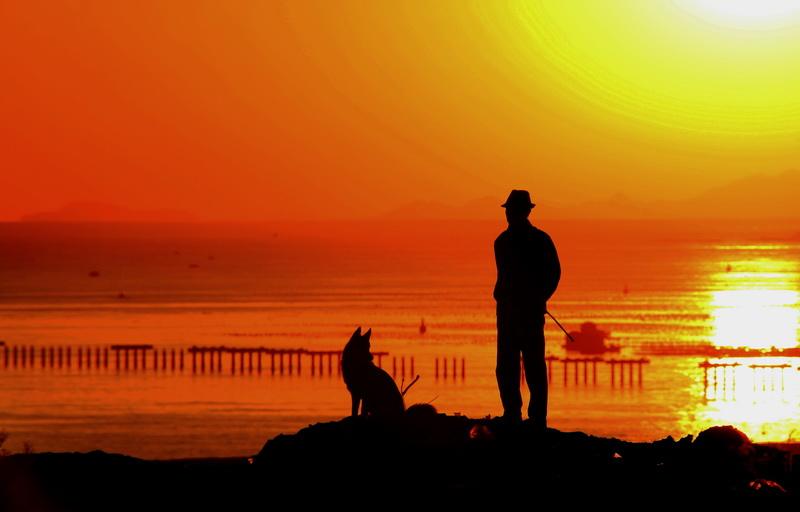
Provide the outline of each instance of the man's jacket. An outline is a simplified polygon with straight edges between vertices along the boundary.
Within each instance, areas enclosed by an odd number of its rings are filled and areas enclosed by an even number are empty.
[[[523,225],[508,229],[500,234],[495,241],[494,248],[497,271],[497,279],[493,295],[498,304],[532,307],[535,311],[544,313],[547,301],[556,290],[561,274],[560,264],[556,249],[549,235],[527,222]]]

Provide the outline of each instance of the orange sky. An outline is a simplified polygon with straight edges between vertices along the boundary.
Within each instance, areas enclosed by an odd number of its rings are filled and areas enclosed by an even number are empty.
[[[505,2],[422,1],[398,2],[315,1],[267,2],[45,2],[21,0],[0,3],[0,188],[0,221],[78,201],[97,200],[141,209],[174,208],[212,219],[330,218],[375,216],[412,201],[441,200],[455,204],[486,196],[504,197],[510,187],[528,187],[537,201],[594,201],[621,193],[647,201],[687,197],[758,172],[777,173],[792,169],[800,155],[800,95],[794,87],[800,78],[800,40],[796,26],[754,30],[720,26],[668,1],[606,3],[602,14],[588,1],[562,8],[532,0]]]

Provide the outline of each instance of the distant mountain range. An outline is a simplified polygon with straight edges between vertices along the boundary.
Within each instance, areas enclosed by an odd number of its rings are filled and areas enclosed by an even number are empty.
[[[682,200],[643,201],[620,194],[612,195],[608,199],[567,203],[543,199],[537,200],[536,215],[541,218],[561,219],[576,218],[615,219],[680,219],[703,218],[736,219],[750,218],[757,219],[800,219],[800,171],[792,170],[777,174],[758,174],[734,181]],[[413,202],[391,210],[384,215],[387,219],[486,219],[497,218],[500,205],[506,197],[483,197],[458,205],[435,202]]]
[[[777,174],[758,174],[715,187],[687,199],[648,201],[617,194],[601,200],[565,202],[542,197],[532,190],[537,206],[535,212],[536,218],[555,219],[760,219],[800,219],[800,171],[792,170]],[[101,202],[74,202],[55,210],[24,215],[20,220],[24,222],[193,222],[201,220],[189,213],[173,209],[139,210]],[[497,219],[501,211],[500,207],[504,197],[481,197],[459,204],[431,201],[414,201],[379,214],[378,219],[405,220],[446,219]]]
[[[131,209],[112,204],[96,202],[78,202],[68,204],[56,210],[25,215],[20,220],[24,222],[188,222],[197,220],[194,216],[188,213],[170,209],[148,210]]]

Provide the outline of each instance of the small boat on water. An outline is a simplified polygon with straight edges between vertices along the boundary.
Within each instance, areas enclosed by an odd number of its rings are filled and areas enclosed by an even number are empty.
[[[617,344],[606,344],[605,340],[610,338],[610,333],[606,331],[598,329],[596,324],[592,322],[583,322],[580,327],[580,331],[570,331],[570,335],[574,341],[570,341],[569,337],[565,337],[565,341],[564,348],[569,352],[578,352],[584,354],[598,354],[610,352],[620,352],[621,347]]]

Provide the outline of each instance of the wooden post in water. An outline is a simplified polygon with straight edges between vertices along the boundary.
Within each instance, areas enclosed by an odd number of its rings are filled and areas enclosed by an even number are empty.
[[[82,369],[83,359],[82,347],[79,347],[78,350],[77,358],[78,364],[78,369]]]
[[[312,377],[316,375],[316,370],[315,357],[314,353],[312,353],[310,354],[311,360],[311,373]]]
[[[180,349],[179,356],[179,368],[180,372],[183,372],[184,368],[184,350],[182,349]]]
[[[174,374],[176,367],[176,363],[175,350],[173,347],[171,350],[171,370]]]
[[[71,368],[71,348],[69,345],[66,349],[66,364],[67,368]],[[62,364],[61,359],[62,361],[62,347],[59,347],[59,368],[61,368]]]
[[[257,354],[257,372],[260,374],[262,371],[262,352],[260,348]]]
[[[107,369],[109,364],[109,349],[106,347],[104,347],[103,352],[103,359],[104,363],[103,365],[105,369]]]
[[[457,374],[457,370],[456,357],[453,357],[452,365],[453,369],[453,379],[456,379]]]
[[[640,359],[639,361],[638,368],[638,383],[641,388],[643,381],[643,371],[642,366],[643,368],[644,359]]]
[[[167,351],[166,349],[162,349],[162,360],[161,358],[162,364],[162,371],[166,371],[167,367]]]
[[[203,348],[203,350],[199,351],[200,365],[200,371],[201,373],[205,373],[205,368],[206,352]]]
[[[379,368],[382,368],[382,358],[383,356],[379,354],[378,357],[378,364]]]
[[[301,351],[297,351],[297,371],[298,375],[302,375],[302,353]]]
[[[9,365],[9,348],[8,346],[4,346],[4,366],[7,368]]]
[[[45,368],[46,366],[46,349],[43,347],[41,347],[40,352],[41,368]]]
[[[253,368],[253,354],[252,350],[248,350],[248,372],[252,374]]]
[[[192,349],[190,349],[192,357],[192,374],[196,373],[197,368],[196,353],[193,349],[195,347],[192,347]]]
[[[275,354],[274,350],[270,350],[271,371],[271,374],[274,375],[275,373]]]
[[[26,366],[27,358],[27,347],[21,347],[20,351],[21,353],[21,365],[24,369],[27,365]]]
[[[611,368],[611,383],[612,387],[615,386],[615,361],[610,359],[609,363]]]
[[[337,352],[337,375],[341,376],[341,352]],[[413,360],[412,362],[412,369],[413,367]]]
[[[443,378],[446,379],[447,379],[448,375],[447,358],[445,357],[442,358],[443,362]]]
[[[629,362],[628,366],[629,370],[629,386],[631,386],[632,388],[633,382],[633,373],[634,369],[633,366],[633,362]]]
[[[284,352],[280,350],[279,357],[279,371],[282,376],[284,372]]]
[[[239,366],[239,370],[240,374],[243,374],[245,370],[244,359],[244,351],[240,349],[239,354],[239,361],[240,365]]]
[[[236,362],[235,359],[236,355],[235,351],[232,350],[230,353],[231,357],[231,374],[234,375],[235,373]]]

